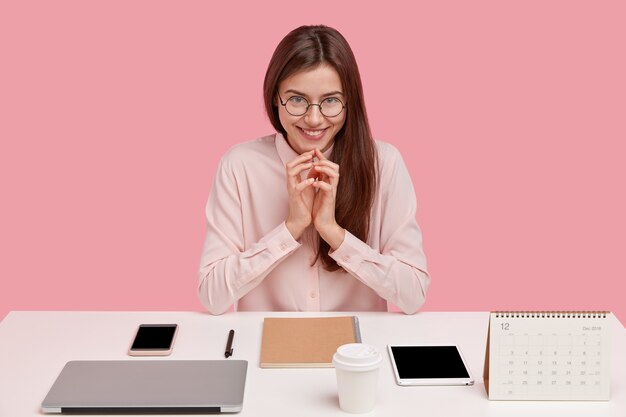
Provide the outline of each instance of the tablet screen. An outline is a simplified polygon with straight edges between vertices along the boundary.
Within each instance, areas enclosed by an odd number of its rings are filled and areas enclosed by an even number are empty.
[[[452,378],[471,378],[466,368],[459,352],[456,346],[390,346],[391,351],[397,368],[398,375],[400,379],[429,379]]]

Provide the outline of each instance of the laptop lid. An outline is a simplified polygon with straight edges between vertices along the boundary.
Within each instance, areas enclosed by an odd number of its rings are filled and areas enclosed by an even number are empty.
[[[125,360],[123,361],[70,361],[65,366],[42,403],[42,411],[46,413],[80,413],[89,414],[100,413],[115,414],[164,413],[173,414],[238,412],[242,409],[247,367],[247,361],[241,360]]]

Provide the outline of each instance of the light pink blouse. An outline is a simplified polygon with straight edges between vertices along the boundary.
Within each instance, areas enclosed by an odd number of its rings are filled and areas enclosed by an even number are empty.
[[[408,314],[414,313],[422,306],[430,280],[422,247],[422,235],[416,220],[416,198],[410,177],[399,152],[392,145],[377,141],[379,164],[379,185],[372,209],[367,245],[347,231],[342,245],[329,255],[343,268],[333,272],[326,271],[318,260],[313,266],[318,235],[313,226],[309,227],[301,239],[296,242],[285,225],[288,208],[285,165],[297,156],[281,134],[275,134],[237,145],[227,152],[220,162],[206,206],[207,232],[200,263],[198,291],[203,305],[213,314],[221,314],[234,304],[237,311],[387,311],[389,301]]]

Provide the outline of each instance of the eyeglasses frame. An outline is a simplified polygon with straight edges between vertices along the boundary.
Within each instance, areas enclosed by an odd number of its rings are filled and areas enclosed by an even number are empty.
[[[340,112],[333,116],[328,116],[323,113],[322,108],[322,104],[325,99],[320,103],[311,103],[304,97],[295,95],[291,97],[284,102],[283,101],[280,93],[277,93],[279,98],[280,103],[285,109],[287,113],[295,117],[303,116],[307,113],[311,106],[318,106],[320,112],[324,117],[329,118],[333,118],[338,116],[344,111],[346,107],[344,103],[339,98],[334,98],[341,103],[342,107]],[[294,97],[300,97],[306,101],[308,105],[304,112],[301,114],[293,114],[287,110],[286,106],[289,100],[290,100]]]

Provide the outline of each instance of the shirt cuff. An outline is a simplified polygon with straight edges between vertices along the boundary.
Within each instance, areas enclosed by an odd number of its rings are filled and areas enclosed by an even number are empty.
[[[346,230],[344,239],[341,245],[334,251],[330,250],[329,254],[340,266],[349,271],[356,271],[364,259],[364,254],[372,250],[370,246],[363,242],[348,231]]]
[[[387,275],[384,271],[388,271],[389,265],[381,254],[359,239],[347,231],[343,244],[337,250],[329,252],[329,255],[342,267],[366,285],[376,291],[379,295],[387,300],[392,299],[395,295],[395,290],[391,281],[387,279]],[[365,268],[365,264],[370,262],[377,264],[377,268],[381,270],[380,274],[373,274]]]
[[[295,240],[287,228],[284,221],[276,228],[262,239],[272,256],[277,260],[282,258],[300,246],[301,244]]]

